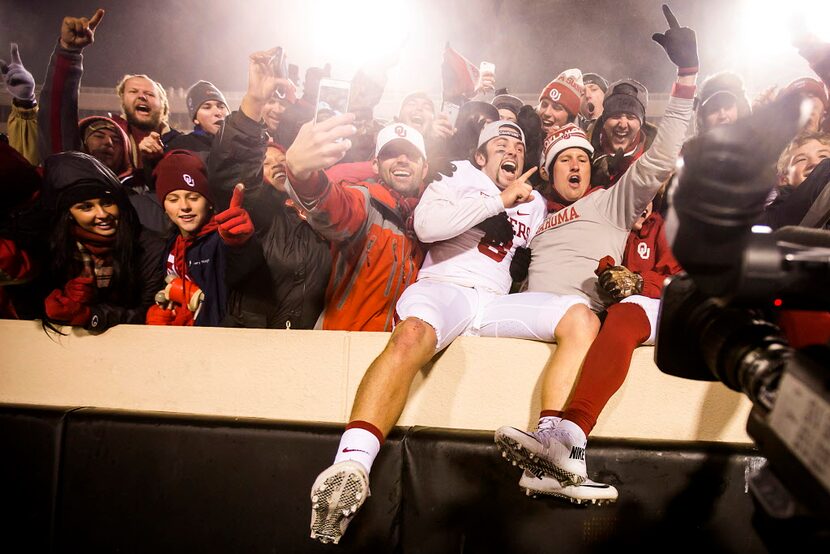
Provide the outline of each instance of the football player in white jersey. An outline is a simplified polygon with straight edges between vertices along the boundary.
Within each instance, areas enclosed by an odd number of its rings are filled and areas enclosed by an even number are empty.
[[[385,349],[369,367],[358,389],[349,423],[339,445],[334,464],[320,474],[312,487],[311,537],[323,542],[338,542],[351,519],[369,494],[368,474],[383,441],[403,411],[412,381],[424,365],[458,336],[480,334],[484,309],[490,301],[508,293],[511,285],[510,266],[516,248],[527,245],[546,215],[545,203],[526,181],[536,168],[522,174],[525,158],[524,135],[520,127],[512,122],[498,121],[486,125],[479,136],[478,147],[471,161],[457,161],[452,176],[443,176],[429,185],[415,210],[414,224],[419,240],[431,245],[417,281],[403,292],[396,309],[399,321]]]

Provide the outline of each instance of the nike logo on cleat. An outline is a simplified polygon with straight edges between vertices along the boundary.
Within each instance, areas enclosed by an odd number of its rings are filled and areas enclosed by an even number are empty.
[[[585,449],[581,447],[573,446],[571,450],[569,458],[577,460],[585,461]]]
[[[362,452],[368,454],[365,450],[349,448],[345,448],[341,451],[344,453],[355,452]]]

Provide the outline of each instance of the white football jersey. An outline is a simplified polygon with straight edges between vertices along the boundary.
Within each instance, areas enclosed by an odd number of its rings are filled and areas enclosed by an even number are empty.
[[[546,216],[546,204],[535,190],[531,201],[506,210],[500,197],[501,191],[491,179],[468,161],[457,161],[455,174],[430,184],[423,194],[415,211],[414,221],[416,233],[421,241],[429,244],[429,249],[417,279],[433,279],[470,287],[480,287],[499,294],[508,294],[512,282],[509,269],[516,248],[527,246]],[[499,245],[486,238],[484,231],[475,227],[479,222],[505,211],[513,227],[513,243]]]

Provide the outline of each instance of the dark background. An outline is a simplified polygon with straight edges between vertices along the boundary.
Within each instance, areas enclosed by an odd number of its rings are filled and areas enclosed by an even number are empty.
[[[420,88],[436,94],[440,91],[440,62],[445,41],[475,63],[485,60],[495,63],[499,86],[507,86],[516,92],[535,93],[564,68],[574,67],[601,73],[610,80],[631,76],[641,81],[653,92],[666,92],[674,77],[674,68],[650,36],[667,28],[658,0],[554,0],[550,1],[458,0],[347,0],[248,0],[110,1],[106,0],[44,1],[0,0],[0,58],[8,57],[7,43],[17,40],[26,65],[41,82],[64,15],[91,16],[98,6],[107,10],[93,45],[85,50],[84,86],[113,86],[124,73],[146,73],[167,87],[186,88],[198,79],[208,79],[224,90],[245,90],[248,53],[281,44],[292,62],[301,65],[301,76],[307,66],[332,62],[335,78],[350,79],[355,69],[373,56],[390,53],[408,35],[398,66],[390,72],[389,90],[405,91]],[[773,84],[782,85],[810,71],[788,43],[786,10],[798,5],[798,0],[785,3],[762,0],[677,0],[670,2],[679,21],[697,30],[703,76],[727,68],[742,72],[752,92]],[[766,18],[766,27],[753,24],[759,18]],[[396,8],[402,3],[409,9],[401,15]]]

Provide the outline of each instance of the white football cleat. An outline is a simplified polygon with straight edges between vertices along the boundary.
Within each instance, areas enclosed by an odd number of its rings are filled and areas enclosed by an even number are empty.
[[[330,466],[319,475],[312,486],[311,493],[312,510],[311,517],[311,538],[324,543],[338,543],[351,520],[370,494],[368,474],[364,466],[358,462],[349,460]]]

